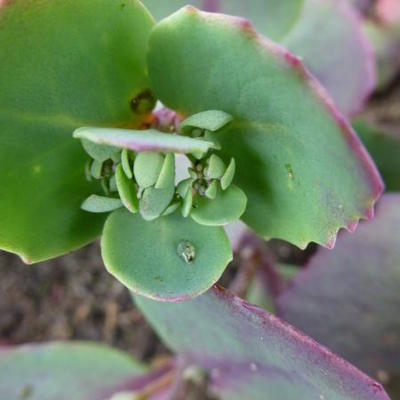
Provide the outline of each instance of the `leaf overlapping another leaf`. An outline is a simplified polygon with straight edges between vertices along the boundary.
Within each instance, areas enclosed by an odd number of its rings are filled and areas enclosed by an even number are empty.
[[[370,158],[347,122],[336,110],[321,88],[303,67],[300,61],[282,48],[257,35],[246,21],[221,15],[204,13],[188,7],[161,21],[151,33],[148,58],[149,74],[154,90],[163,103],[180,113],[190,115],[209,109],[222,110],[234,116],[234,120],[216,133],[225,161],[234,156],[237,166],[234,182],[247,194],[248,204],[242,220],[263,237],[278,237],[304,247],[311,241],[332,247],[339,227],[352,228],[358,219],[371,216],[374,202],[382,190],[382,182]]]
[[[301,333],[260,308],[251,305],[219,287],[214,287],[209,291],[193,300],[179,303],[160,303],[135,295],[135,301],[146,317],[169,347],[180,355],[181,359],[188,365],[197,365],[206,369],[210,378],[210,389],[223,400],[265,400],[266,393],[269,398],[283,400],[389,400],[381,386],[349,364]]]
[[[79,143],[71,138],[72,131],[80,126],[94,124],[111,126],[138,125],[145,115],[133,113],[130,106],[131,99],[150,88],[146,73],[145,54],[148,37],[154,23],[151,17],[139,1],[77,0],[17,0],[0,9],[0,52],[2,59],[0,66],[0,156],[3,167],[0,172],[0,247],[20,255],[28,262],[36,262],[68,252],[93,240],[100,234],[105,217],[80,211],[80,205],[86,196],[99,190],[94,184],[86,181],[83,173],[86,160],[85,154]]]

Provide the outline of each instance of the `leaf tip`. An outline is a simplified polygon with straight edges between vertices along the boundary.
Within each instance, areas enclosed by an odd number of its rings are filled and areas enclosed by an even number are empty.
[[[247,35],[254,36],[254,37],[258,35],[257,34],[253,26],[253,25],[248,19],[237,17],[236,20],[238,25]]]

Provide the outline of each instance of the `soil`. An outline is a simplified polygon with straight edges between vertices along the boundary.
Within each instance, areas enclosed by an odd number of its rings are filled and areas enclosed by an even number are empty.
[[[27,266],[15,255],[0,251],[0,344],[6,345],[57,340],[88,340],[99,341],[127,351],[139,359],[145,361],[168,354],[168,350],[163,346],[134,304],[128,290],[105,270],[101,259],[99,245],[97,242],[82,249],[59,258],[31,266]],[[315,246],[311,246],[307,252],[302,252],[287,243],[275,240],[264,247],[273,258],[289,263],[301,265],[314,250]],[[220,283],[227,287],[233,282],[239,268],[238,256],[221,279]]]
[[[147,360],[167,352],[144,319],[134,306],[129,291],[106,271],[101,260],[99,245],[95,243],[80,250],[54,260],[28,267],[15,255],[0,252],[0,344],[17,344],[31,342],[40,342],[52,340],[91,340],[103,342],[121,349],[128,351],[141,360]]]

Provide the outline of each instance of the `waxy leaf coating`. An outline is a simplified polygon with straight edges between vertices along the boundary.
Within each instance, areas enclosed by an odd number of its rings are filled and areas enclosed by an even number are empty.
[[[137,182],[140,187],[145,188],[155,185],[157,181],[162,168],[164,162],[164,158],[162,154],[151,152],[142,152],[137,155],[134,162],[134,175]]]
[[[233,119],[232,116],[222,111],[214,110],[210,110],[208,111],[202,112],[191,116],[186,119],[179,125],[179,129],[183,132],[187,133],[186,132],[190,133],[191,129],[197,128],[204,129],[213,132],[218,130],[229,123]]]
[[[121,391],[127,386],[133,387],[135,379],[146,373],[146,368],[121,352],[93,343],[76,342],[72,343],[61,342],[52,344],[29,345],[0,349],[0,398],[6,400],[104,400]]]
[[[123,206],[123,202],[118,198],[112,198],[103,196],[95,195],[91,195],[82,203],[81,208],[86,211],[93,213],[106,213],[117,209]]]
[[[374,88],[375,80],[375,59],[372,47],[362,29],[361,20],[351,7],[348,0],[253,0],[249,1],[237,0],[197,0],[188,2],[183,0],[143,0],[145,4],[156,18],[166,17],[185,5],[190,4],[205,11],[210,11],[239,16],[249,19],[254,25],[258,32],[279,43],[303,59],[305,64],[328,91],[341,111],[347,114],[353,114],[359,111],[365,100]]]
[[[115,177],[116,181],[116,185],[121,200],[123,204],[130,212],[135,213],[138,211],[139,206],[138,202],[137,189],[136,185],[132,180],[127,177],[121,164],[119,164],[116,170]]]
[[[167,301],[176,301],[193,297],[205,291],[218,280],[225,268],[232,258],[232,253],[228,239],[222,227],[206,227],[198,224],[190,219],[185,219],[177,212],[150,222],[146,221],[139,215],[130,214],[127,210],[121,209],[110,215],[106,222],[102,238],[102,256],[108,271],[112,274],[132,291],[155,299]],[[182,243],[189,243],[193,248],[194,255],[193,259],[186,261],[187,253],[181,253]]]
[[[139,202],[139,210],[141,215],[146,221],[150,221],[154,220],[160,216],[167,208],[170,204],[173,198],[174,194],[174,185],[161,189],[159,189],[152,187],[145,189]]]
[[[164,133],[154,129],[144,130],[116,129],[86,127],[82,127],[74,132],[74,138],[84,138],[92,141],[95,143],[107,144],[140,152],[157,152],[192,153],[197,153],[204,154],[209,150],[217,147],[215,144],[204,140],[187,137],[174,134]]]
[[[298,19],[305,0],[253,0],[249,1],[237,0],[162,0],[141,0],[151,12],[154,17],[158,20],[166,17],[182,7],[189,4],[205,11],[222,13],[245,17],[251,20],[259,31],[272,39],[276,40],[289,32]]]
[[[94,240],[100,234],[105,218],[81,210],[80,206],[85,197],[101,189],[96,185],[86,181],[84,173],[87,157],[80,143],[71,137],[73,131],[82,125],[137,126],[145,116],[134,113],[130,106],[131,99],[150,89],[144,61],[148,35],[154,23],[151,17],[138,0],[15,0],[0,9],[0,136],[0,158],[4,167],[0,172],[0,248],[20,254],[26,262],[34,262],[57,256]]]
[[[246,20],[221,15],[204,13],[188,6],[160,22],[151,33],[148,57],[149,74],[154,90],[164,104],[186,115],[192,115],[207,109],[223,110],[234,117],[233,121],[214,134],[222,146],[222,153],[226,161],[234,157],[236,164],[235,184],[243,190],[248,198],[248,205],[243,220],[262,236],[282,238],[304,248],[311,240],[332,248],[339,227],[351,228],[358,219],[371,217],[373,204],[382,191],[382,182],[370,158],[348,123],[336,110],[319,85],[304,68],[299,59],[273,43],[257,35]]]
[[[384,375],[389,380],[400,375],[400,321],[399,317],[400,301],[400,194],[386,194],[378,203],[376,216],[373,221],[362,224],[354,234],[344,233],[339,238],[335,250],[331,251],[320,250],[314,257],[308,266],[293,279],[291,285],[278,299],[278,309],[282,317],[295,325],[372,376]]]
[[[157,302],[135,295],[136,303],[162,338],[171,349],[179,354],[187,365],[198,365],[205,368],[209,373],[211,389],[223,400],[263,400],[267,399],[292,400],[389,400],[381,386],[349,364],[292,327],[265,311],[247,303],[219,287],[214,287],[201,296],[189,301],[171,304]]]
[[[196,196],[195,209],[194,207],[190,214],[193,220],[202,225],[215,226],[227,225],[227,224],[232,223],[239,219],[246,209],[247,198],[241,189],[234,185],[232,185],[225,191],[218,188],[215,196],[212,200],[206,197]]]

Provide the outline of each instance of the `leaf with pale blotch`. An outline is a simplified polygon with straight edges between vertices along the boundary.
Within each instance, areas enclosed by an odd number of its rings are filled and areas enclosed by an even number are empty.
[[[69,0],[26,0],[14,1],[0,9],[0,54],[8,56],[0,64],[0,160],[8,167],[0,170],[0,248],[20,254],[26,262],[36,262],[68,252],[93,240],[100,234],[105,218],[82,211],[79,206],[87,196],[100,190],[98,183],[86,181],[84,173],[87,156],[78,141],[72,139],[72,132],[80,126],[89,124],[113,126],[139,125],[144,116],[133,113],[130,104],[131,99],[149,88],[145,60],[148,36],[154,21],[139,1]]]
[[[186,133],[190,133],[191,129],[198,128],[213,132],[219,130],[233,120],[232,116],[222,111],[214,110],[209,110],[196,114],[192,115],[180,123],[179,128],[182,132]]]
[[[149,74],[155,90],[161,101],[169,107],[191,115],[206,109],[224,110],[235,119],[215,134],[222,146],[222,153],[225,160],[235,157],[237,171],[233,182],[244,191],[248,199],[248,205],[242,219],[262,236],[282,238],[304,247],[311,241],[332,247],[339,227],[352,228],[358,219],[371,216],[373,204],[382,191],[382,182],[370,158],[349,125],[324,95],[319,85],[304,69],[300,61],[282,48],[257,35],[248,24],[237,18],[199,12],[192,8],[186,8],[159,23],[151,33],[148,57]],[[236,82],[232,86],[232,76]]]
[[[314,256],[306,269],[296,275],[288,288],[278,299],[278,309],[281,316],[353,363],[361,369],[372,376],[380,377],[384,375],[387,380],[400,375],[400,321],[398,317],[400,305],[400,194],[390,194],[384,196],[378,204],[376,216],[373,221],[362,224],[355,234],[344,233],[339,239],[334,251],[321,250]]]
[[[154,129],[144,130],[116,129],[87,127],[81,127],[74,132],[74,138],[84,138],[100,144],[106,144],[140,152],[169,152],[186,154],[191,153],[205,154],[210,149],[219,148],[215,144],[207,141],[158,131]]]
[[[234,222],[239,219],[244,212],[246,208],[247,199],[246,196],[241,189],[234,185],[232,185],[225,191],[218,188],[215,199],[211,199],[197,195],[195,201],[195,205],[190,214],[193,220],[200,224],[210,226],[217,226],[226,225]]]
[[[190,365],[199,365],[209,372],[210,390],[223,400],[266,400],[266,393],[270,399],[289,400],[390,400],[381,386],[352,366],[306,336],[267,312],[249,304],[219,287],[214,287],[205,294],[189,301],[171,304],[157,302],[135,295],[136,303],[167,345]]]
[[[146,367],[136,362],[126,354],[94,343],[74,342],[61,342],[57,343],[34,345],[28,345],[0,349],[0,398],[6,400],[20,400],[24,399],[35,400],[93,400],[106,399],[127,387],[131,389],[140,388],[144,381],[143,376],[147,371]]]
[[[106,222],[102,239],[102,256],[108,271],[132,291],[156,299],[166,301],[175,301],[187,299],[196,296],[205,291],[218,280],[225,268],[232,258],[232,253],[228,239],[222,227],[208,227],[202,226],[189,219],[185,219],[177,212],[171,215],[159,218],[151,222],[144,221],[140,215],[130,214],[127,210],[121,209],[110,215]],[[188,243],[192,247],[189,253],[183,253],[182,243]]]

